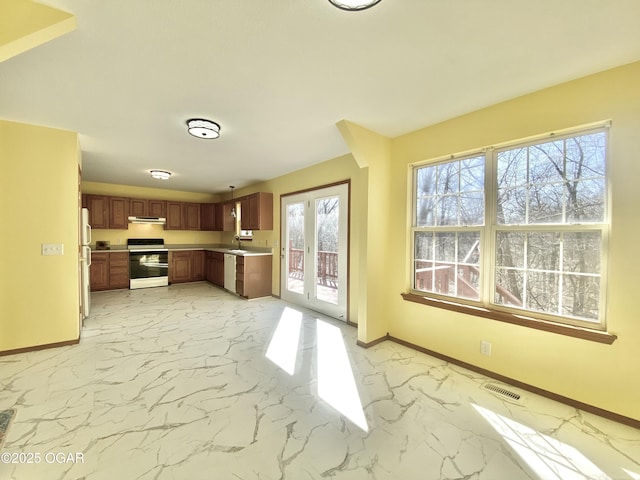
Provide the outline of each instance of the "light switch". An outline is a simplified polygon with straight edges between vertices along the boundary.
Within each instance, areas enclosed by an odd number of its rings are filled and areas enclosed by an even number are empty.
[[[44,256],[59,255],[63,255],[63,244],[43,244],[41,245],[42,251],[42,255]]]

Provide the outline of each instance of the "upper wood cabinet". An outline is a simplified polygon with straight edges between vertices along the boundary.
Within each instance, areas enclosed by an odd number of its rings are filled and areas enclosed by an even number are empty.
[[[166,201],[166,221],[165,230],[184,230],[183,211],[183,204],[180,202]]]
[[[109,197],[109,228],[114,229],[128,229],[129,204],[129,199],[122,197]]]
[[[160,217],[162,218],[166,217],[166,201],[162,200],[148,200],[148,215],[152,217]]]
[[[212,231],[216,230],[216,204],[210,203],[200,204],[200,230],[205,231]]]
[[[101,195],[82,195],[83,202],[83,206],[89,210],[89,223],[93,229],[104,229],[109,228],[109,197]]]
[[[183,225],[185,230],[200,230],[200,203],[183,203]]]
[[[130,206],[129,211],[129,216],[149,216],[148,209],[148,200],[142,199],[137,199],[131,198],[129,205]]]
[[[273,230],[273,193],[258,192],[241,199],[241,228],[244,230]]]

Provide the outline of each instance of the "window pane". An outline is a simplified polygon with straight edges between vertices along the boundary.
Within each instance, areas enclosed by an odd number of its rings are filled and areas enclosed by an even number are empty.
[[[567,179],[571,180],[579,178],[600,178],[605,176],[605,141],[606,137],[604,132],[597,133],[566,139],[566,161]]]
[[[473,193],[462,193],[460,196],[460,225],[484,225],[484,194],[481,192],[475,192]]]
[[[473,191],[482,192],[484,189],[484,156],[476,157],[464,160],[460,162],[460,191]]]
[[[525,240],[526,236],[524,233],[516,232],[497,232],[496,251],[496,267],[524,268],[524,264]]]
[[[522,186],[526,185],[527,181],[527,148],[519,148],[510,150],[498,152],[498,168],[497,184],[499,188]]]
[[[424,197],[422,198],[418,198],[417,205],[417,226],[433,226],[435,219],[435,197]]]
[[[419,197],[424,196],[431,195],[435,194],[435,187],[436,183],[435,181],[436,169],[435,165],[430,167],[422,167],[417,170],[416,180],[417,182],[417,194]]]
[[[517,307],[522,307],[523,292],[524,276],[524,272],[519,270],[502,268],[496,268],[496,294],[495,303],[501,305],[509,305]]]
[[[569,192],[567,211],[567,222],[571,223],[590,222],[602,222],[604,219],[604,207],[605,185],[604,179],[594,179],[577,182],[570,182],[566,185]]]
[[[558,273],[548,272],[528,271],[526,274],[526,309],[553,314],[559,314],[558,308],[560,275]]]
[[[433,234],[429,232],[416,232],[414,236],[414,246],[415,250],[414,257],[414,288],[418,290],[427,291],[433,291],[433,268],[434,264],[433,260]]]
[[[564,178],[564,141],[560,140],[536,145],[529,147],[529,171],[528,178],[529,184],[534,184],[541,183],[562,181]]]
[[[540,184],[531,187],[529,193],[529,216],[528,223],[563,223],[563,202],[564,185],[555,183],[557,184]]]
[[[601,232],[575,232],[573,233],[566,233],[562,236],[564,241],[563,248],[563,272],[584,273],[599,274],[600,270]]]
[[[436,225],[441,226],[454,225],[458,225],[458,196],[444,196],[439,199],[436,207],[437,211]]]
[[[454,193],[459,191],[459,164],[458,160],[453,162],[449,162],[437,165],[437,193],[440,194]]]
[[[415,252],[414,289],[463,298],[478,300],[480,288],[480,268],[479,264],[480,252],[480,231],[472,232],[442,232],[438,233],[424,232],[415,232],[414,238]]]
[[[563,277],[563,297],[562,314],[570,317],[587,319],[597,321],[598,317],[600,290],[600,279],[597,277],[593,277],[581,275],[571,275],[565,274]]]
[[[526,223],[526,203],[527,193],[526,188],[505,189],[501,189],[498,193],[497,214],[498,224],[504,225],[506,224],[517,225]]]
[[[560,234],[551,232],[530,232],[527,236],[527,268],[530,269],[558,271],[560,263]]]

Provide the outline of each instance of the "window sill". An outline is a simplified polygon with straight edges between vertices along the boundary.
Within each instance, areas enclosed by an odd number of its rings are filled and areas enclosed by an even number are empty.
[[[553,333],[559,334],[610,345],[617,339],[616,335],[605,332],[555,323],[547,321],[541,320],[521,318],[509,313],[491,309],[474,307],[458,303],[436,300],[412,293],[403,293],[401,295],[405,301],[413,302],[430,306],[495,320]]]

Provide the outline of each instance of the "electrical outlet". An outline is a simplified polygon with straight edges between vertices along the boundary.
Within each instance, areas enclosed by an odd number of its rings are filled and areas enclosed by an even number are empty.
[[[43,256],[63,255],[63,244],[41,244],[41,251]]]
[[[491,348],[492,346],[490,342],[482,340],[481,343],[480,350],[481,354],[488,356],[492,355],[491,354]]]

